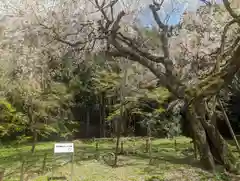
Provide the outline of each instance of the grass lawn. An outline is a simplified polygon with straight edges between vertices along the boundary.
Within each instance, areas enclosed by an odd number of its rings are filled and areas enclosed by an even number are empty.
[[[82,141],[76,140],[75,142],[74,170],[73,181],[144,181],[151,177],[156,176],[160,180],[177,181],[181,181],[228,180],[240,180],[240,178],[234,178],[228,179],[222,174],[212,174],[203,170],[200,166],[197,160],[194,159],[193,152],[188,148],[192,148],[190,140],[184,137],[178,137],[176,149],[175,148],[174,140],[164,139],[154,139],[152,143],[152,160],[149,164],[149,153],[145,152],[145,138],[123,138],[123,146],[124,154],[119,156],[119,165],[116,169],[110,166],[113,159],[108,153],[114,152],[115,140],[111,139],[105,139]],[[5,168],[5,174],[4,181],[19,181],[20,177],[21,167],[24,172],[24,181],[47,181],[47,177],[52,176],[52,174],[57,177],[66,176],[70,181],[71,166],[70,155],[64,154],[53,156],[53,142],[49,142],[47,143],[40,143],[37,145],[35,155],[30,153],[30,146],[6,147],[0,148],[0,167]],[[98,142],[99,147],[99,151],[96,151],[96,142]]]

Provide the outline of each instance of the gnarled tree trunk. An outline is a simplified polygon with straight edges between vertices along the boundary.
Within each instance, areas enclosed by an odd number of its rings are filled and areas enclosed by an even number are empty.
[[[205,168],[209,169],[210,170],[215,170],[215,165],[218,164],[224,165],[225,168],[229,171],[234,171],[234,166],[235,164],[234,157],[230,150],[226,141],[224,140],[216,126],[208,117],[206,109],[206,105],[203,100],[197,100],[187,107],[186,114],[187,114],[186,118],[190,124],[191,127],[194,134],[195,139],[199,152],[200,156],[200,160]]]

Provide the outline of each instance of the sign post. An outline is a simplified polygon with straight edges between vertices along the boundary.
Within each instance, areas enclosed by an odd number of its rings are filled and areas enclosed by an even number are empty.
[[[55,154],[66,153],[71,153],[71,181],[73,181],[73,173],[74,157],[74,144],[72,143],[55,143],[54,148],[54,160],[55,158]],[[52,178],[53,176],[53,167],[52,169]]]

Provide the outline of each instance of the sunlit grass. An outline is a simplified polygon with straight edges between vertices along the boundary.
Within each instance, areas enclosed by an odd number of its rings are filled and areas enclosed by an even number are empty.
[[[110,166],[104,161],[103,156],[108,153],[114,152],[115,143],[115,139],[78,140],[74,141],[75,145],[75,151],[74,172],[73,177],[75,181],[142,181],[154,175],[165,180],[179,181],[184,180],[217,180],[214,175],[202,170],[198,161],[194,159],[193,152],[191,151],[192,145],[189,138],[182,137],[177,137],[175,146],[175,139],[153,139],[152,144],[152,160],[150,165],[149,162],[149,153],[145,152],[146,143],[145,138],[122,138],[123,144],[124,154],[119,156],[118,167],[114,168]],[[30,154],[31,145],[22,145],[17,147],[5,146],[0,149],[0,167],[4,168],[7,176],[4,180],[9,181],[19,180],[22,160],[24,160],[26,169],[25,170],[25,180],[40,181],[47,181],[47,177],[52,176],[52,166],[54,167],[53,172],[53,176],[64,176],[70,179],[71,171],[71,156],[65,154],[53,156],[53,142],[46,143],[40,143],[37,145],[35,154]],[[43,171],[43,162],[45,153],[46,155],[47,153],[46,164]],[[96,154],[96,143],[98,143],[98,154]],[[97,157],[96,155],[101,155]]]

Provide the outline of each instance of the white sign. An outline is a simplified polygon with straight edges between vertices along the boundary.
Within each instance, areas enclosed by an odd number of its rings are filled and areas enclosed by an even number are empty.
[[[54,153],[73,153],[74,151],[74,144],[72,143],[56,143],[54,146]]]

